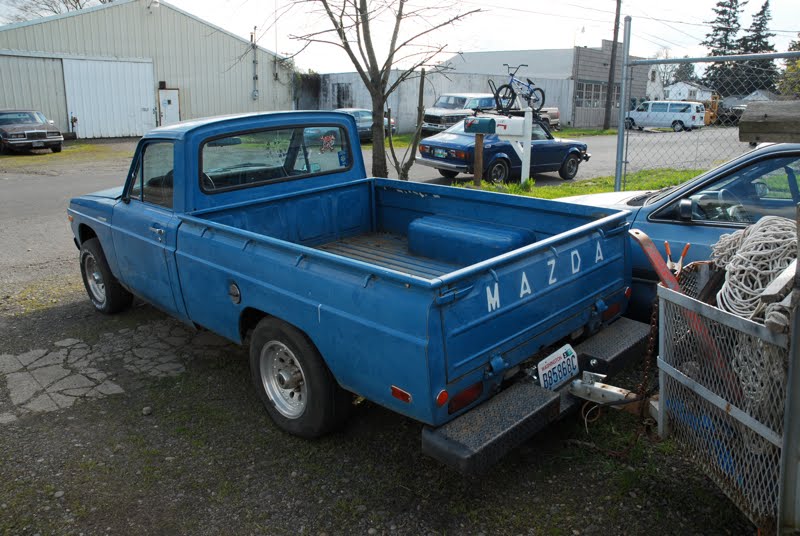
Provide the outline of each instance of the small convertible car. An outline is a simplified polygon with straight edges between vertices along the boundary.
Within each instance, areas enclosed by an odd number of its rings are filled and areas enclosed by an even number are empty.
[[[464,131],[464,120],[443,132],[422,140],[419,146],[420,156],[416,159],[417,163],[436,168],[443,177],[453,179],[460,173],[473,174],[475,135]],[[569,180],[575,178],[581,161],[588,161],[591,155],[587,151],[587,144],[578,141],[554,138],[546,126],[536,119],[532,125],[531,158],[531,173],[537,173],[557,171],[562,179]],[[522,162],[518,152],[511,144],[518,143],[505,138],[502,134],[485,135],[483,160],[485,180],[497,183],[501,183],[520,176]]]

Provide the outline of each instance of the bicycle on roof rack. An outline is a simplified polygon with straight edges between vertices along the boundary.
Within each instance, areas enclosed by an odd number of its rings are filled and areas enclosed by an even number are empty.
[[[522,99],[531,107],[534,112],[538,112],[544,106],[545,100],[545,94],[543,90],[535,85],[535,83],[527,77],[524,82],[516,77],[516,74],[521,67],[527,67],[527,64],[521,64],[515,67],[503,64],[508,69],[509,77],[508,83],[495,88],[493,83],[490,84],[494,94],[498,110],[503,113],[507,113],[516,106],[516,102],[518,96]]]

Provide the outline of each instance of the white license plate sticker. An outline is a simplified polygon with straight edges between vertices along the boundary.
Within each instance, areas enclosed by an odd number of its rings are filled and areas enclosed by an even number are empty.
[[[40,141],[34,141],[32,144],[33,147],[43,147],[44,145],[44,143]]]
[[[554,390],[561,386],[574,377],[579,373],[578,359],[577,355],[571,345],[566,344],[554,352],[538,363],[538,374],[541,386],[547,389]]]
[[[447,151],[444,149],[438,148],[434,148],[434,156],[440,158],[446,158],[447,156]]]

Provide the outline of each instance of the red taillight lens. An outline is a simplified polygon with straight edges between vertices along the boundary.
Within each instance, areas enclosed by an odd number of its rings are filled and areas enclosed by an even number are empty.
[[[426,153],[430,152],[430,147],[425,145],[419,145],[419,149],[420,153]]]
[[[626,287],[624,294],[626,299],[630,299],[630,298],[632,294],[632,288],[630,287]]]
[[[449,397],[448,393],[446,390],[442,390],[437,396],[436,398],[436,402],[437,406],[441,407],[442,406],[448,401]]]
[[[476,400],[481,396],[483,389],[483,382],[479,382],[462,391],[453,397],[450,401],[448,407],[448,413],[452,414],[464,408]]]
[[[466,159],[466,154],[464,151],[454,150],[450,150],[449,153],[450,157],[452,158],[464,160]]]

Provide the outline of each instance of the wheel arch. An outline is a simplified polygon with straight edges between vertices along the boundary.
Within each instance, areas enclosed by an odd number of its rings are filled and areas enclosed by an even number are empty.
[[[79,246],[88,240],[94,238],[98,238],[98,235],[92,227],[85,223],[81,223],[78,227],[78,246]]]

